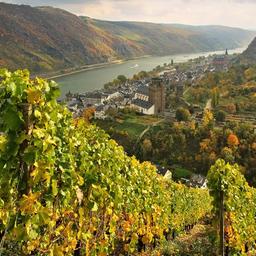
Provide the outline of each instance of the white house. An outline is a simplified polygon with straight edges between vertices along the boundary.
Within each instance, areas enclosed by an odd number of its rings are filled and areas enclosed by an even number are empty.
[[[155,111],[155,107],[154,104],[150,103],[149,101],[145,101],[138,98],[134,99],[133,99],[131,103],[131,107],[136,109],[138,112],[148,115],[154,115]]]
[[[107,91],[109,92],[104,92],[104,94],[103,94],[105,97],[108,102],[109,100],[119,98],[121,96],[122,96],[120,92],[116,91]]]

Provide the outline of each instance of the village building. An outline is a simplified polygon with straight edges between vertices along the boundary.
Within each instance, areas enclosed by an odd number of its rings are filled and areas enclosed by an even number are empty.
[[[84,106],[83,105],[82,101],[78,98],[72,97],[74,98],[72,98],[67,102],[67,106],[69,110],[73,112],[74,111],[75,111],[80,108]]]
[[[84,98],[84,103],[87,105],[93,105],[91,106],[96,105],[103,104],[104,102],[105,100],[106,102],[107,97],[105,96],[100,92],[89,92],[88,94],[87,92],[85,99]]]
[[[143,85],[139,87],[135,93],[134,99],[139,99],[145,101],[149,101],[149,89],[148,85]]]
[[[212,62],[212,64],[216,71],[223,71],[228,69],[229,61],[228,51],[226,49],[226,53],[223,55],[219,55],[215,56]]]
[[[148,101],[145,101],[138,98],[134,99],[133,99],[131,103],[131,107],[135,109],[139,112],[146,115],[154,115],[155,111],[155,107],[154,104]]]
[[[110,100],[118,98],[122,96],[122,95],[119,91],[113,90],[107,90],[109,91],[105,91],[102,95],[104,97],[105,101],[110,101]]]
[[[189,184],[189,186],[193,187],[202,188],[206,189],[207,187],[207,181],[206,177],[203,176],[199,174],[193,174],[190,179]]]
[[[106,112],[107,108],[108,107],[102,104],[100,105],[95,108],[94,117],[96,119],[101,119],[103,120],[107,118]]]

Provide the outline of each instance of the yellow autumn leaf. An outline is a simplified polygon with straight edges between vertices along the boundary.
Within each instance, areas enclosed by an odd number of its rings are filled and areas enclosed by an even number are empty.
[[[0,135],[0,151],[2,151],[2,153],[5,149],[7,143],[7,139],[4,135]]]
[[[27,195],[23,195],[23,196],[20,202],[20,209],[22,213],[32,213],[36,212],[37,208],[37,199],[39,198],[40,194],[39,192],[35,193],[31,193],[31,192]]]
[[[54,246],[54,247],[51,251],[50,255],[53,256],[64,256],[63,249],[59,246]]]
[[[27,90],[27,99],[28,103],[33,104],[38,103],[42,100],[41,99],[42,94],[40,90],[34,88],[30,88],[28,89]]]

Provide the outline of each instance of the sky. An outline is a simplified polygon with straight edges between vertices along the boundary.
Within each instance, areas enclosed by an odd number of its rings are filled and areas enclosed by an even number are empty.
[[[40,6],[45,5],[58,7],[79,15],[89,16],[93,18],[109,20],[142,21],[160,23],[176,23],[196,25],[223,25],[256,30],[256,20],[255,16],[256,10],[256,0],[69,0],[7,0],[2,2],[21,4],[26,4],[34,6]]]

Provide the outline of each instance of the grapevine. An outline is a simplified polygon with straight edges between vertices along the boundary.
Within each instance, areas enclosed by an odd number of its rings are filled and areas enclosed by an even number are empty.
[[[208,173],[209,185],[213,197],[215,218],[218,219],[220,194],[219,192],[222,191],[224,195],[225,242],[226,251],[232,255],[250,255],[248,254],[255,255],[256,251],[256,190],[248,185],[247,181],[241,173],[238,165],[234,165],[226,164],[224,160],[218,160]]]
[[[127,253],[131,255],[140,250],[139,245],[150,246],[157,241],[161,242],[168,233],[181,231],[186,226],[197,222],[211,211],[211,199],[207,190],[189,188],[158,175],[155,167],[148,162],[141,163],[133,157],[128,157],[120,146],[100,129],[79,119],[73,119],[71,114],[64,105],[56,103],[60,93],[58,87],[53,81],[49,82],[40,78],[30,79],[29,71],[22,71],[10,72],[6,70],[0,70],[0,223],[1,255],[52,255],[56,256],[69,255],[117,255]]]

